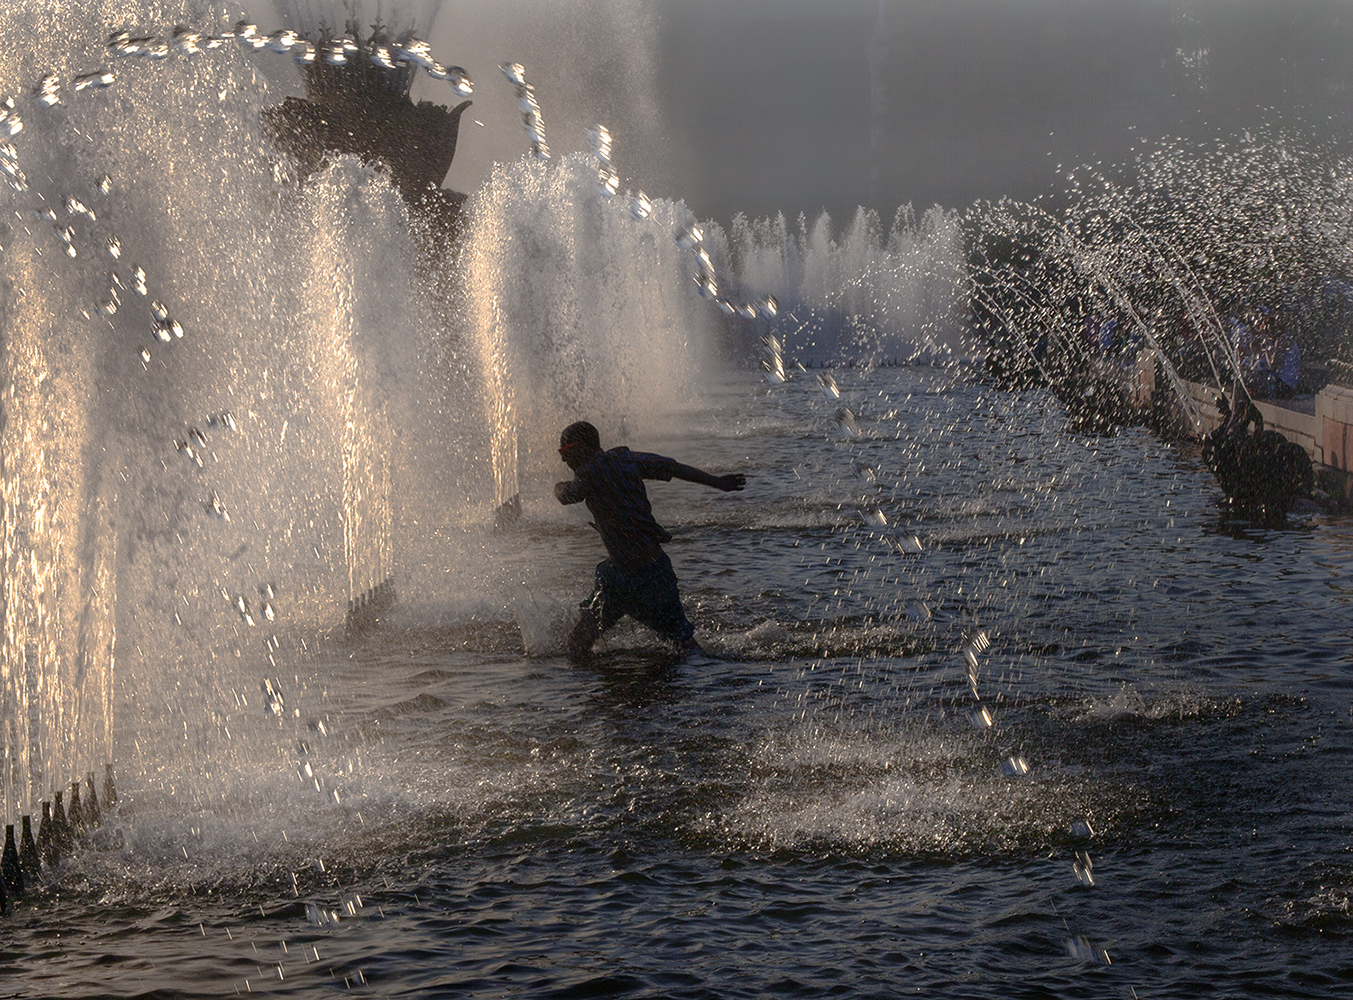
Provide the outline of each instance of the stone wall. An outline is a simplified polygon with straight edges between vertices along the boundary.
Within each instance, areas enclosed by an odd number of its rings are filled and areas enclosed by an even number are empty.
[[[1302,397],[1284,401],[1266,400],[1255,401],[1267,429],[1275,430],[1303,447],[1311,457],[1326,491],[1345,499],[1353,499],[1353,388],[1329,384],[1313,397]],[[1219,425],[1218,390],[1209,384],[1181,381],[1183,400],[1177,391],[1161,395],[1168,401],[1164,411],[1153,414],[1153,424],[1165,434],[1197,440]],[[1128,369],[1125,396],[1131,409],[1144,414],[1150,411],[1155,393],[1157,375],[1154,352],[1148,349],[1141,352],[1135,366]]]

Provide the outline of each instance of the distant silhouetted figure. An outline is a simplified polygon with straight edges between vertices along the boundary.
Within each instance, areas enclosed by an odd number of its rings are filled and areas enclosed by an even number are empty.
[[[660,455],[636,452],[622,446],[602,451],[598,430],[585,420],[569,425],[561,434],[560,456],[576,475],[572,481],[556,483],[555,495],[562,504],[586,503],[610,557],[596,566],[594,593],[581,605],[581,616],[568,638],[567,653],[572,662],[586,662],[597,639],[623,616],[629,615],[674,642],[683,652],[699,652],[693,629],[682,608],[676,576],[662,546],[673,537],[655,520],[643,481],[680,479],[726,491],[743,490],[746,477],[740,473],[717,476]]]
[[[1314,471],[1312,461],[1304,449],[1275,431],[1265,430],[1262,412],[1248,399],[1241,401],[1234,412],[1223,394],[1217,401],[1222,423],[1203,439],[1203,457],[1229,499],[1240,506],[1263,509],[1270,516],[1283,517],[1294,500],[1309,495],[1314,485]]]

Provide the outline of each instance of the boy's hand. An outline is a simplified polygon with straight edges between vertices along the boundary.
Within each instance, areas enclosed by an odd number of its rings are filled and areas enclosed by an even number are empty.
[[[740,491],[744,489],[746,481],[745,474],[735,473],[717,477],[715,484],[716,488],[725,491]]]
[[[556,499],[563,500],[563,491],[567,489],[571,484],[570,482],[557,482],[554,487],[554,492]]]

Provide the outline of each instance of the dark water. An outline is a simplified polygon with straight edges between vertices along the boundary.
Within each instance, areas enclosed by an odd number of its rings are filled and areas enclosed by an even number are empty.
[[[355,646],[289,635],[289,712],[279,721],[261,711],[250,665],[203,662],[221,680],[214,704],[187,699],[172,713],[118,705],[122,812],[7,922],[0,994],[31,997],[284,995],[533,996],[1333,997],[1353,990],[1353,686],[1353,522],[1311,514],[1278,532],[1225,521],[1197,455],[1131,429],[1111,438],[1076,437],[1047,397],[1001,394],[933,369],[838,373],[843,399],[826,400],[809,375],[773,388],[742,374],[716,381],[664,439],[627,442],[717,470],[746,470],[749,490],[729,496],[678,482],[651,487],[693,620],[714,658],[679,664],[639,630],[618,629],[592,669],[522,654],[520,634],[497,591],[408,602],[403,617]],[[586,592],[600,547],[580,512],[530,504],[523,529],[481,542],[498,565],[528,567],[535,594],[574,602]],[[980,730],[962,648],[980,630],[975,688],[996,724]],[[877,507],[902,541],[890,544],[859,510]],[[847,437],[833,415],[844,404],[859,414],[859,436]],[[852,473],[852,460],[877,466],[877,486]]]

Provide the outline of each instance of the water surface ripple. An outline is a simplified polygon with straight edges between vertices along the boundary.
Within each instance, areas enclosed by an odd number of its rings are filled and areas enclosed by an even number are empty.
[[[287,696],[300,715],[278,721],[223,698],[198,718],[119,722],[129,767],[121,814],[7,922],[5,994],[31,997],[284,995],[628,997],[1330,997],[1353,989],[1353,825],[1350,566],[1353,523],[1313,514],[1275,531],[1224,520],[1215,486],[1193,453],[1132,429],[1104,439],[1072,435],[1048,398],[997,393],[940,370],[838,371],[835,376],[861,432],[844,436],[829,402],[809,377],[770,387],[740,373],[711,382],[706,401],[673,418],[669,438],[626,443],[750,477],[747,493],[727,496],[677,483],[651,487],[698,634],[718,660],[676,664],[643,632],[620,629],[591,669],[524,655],[512,611],[463,613],[430,597],[363,643],[310,645]],[[563,602],[581,598],[601,548],[581,520],[561,511],[489,540],[505,563],[531,564],[536,588]],[[993,724],[974,726],[975,690]]]

